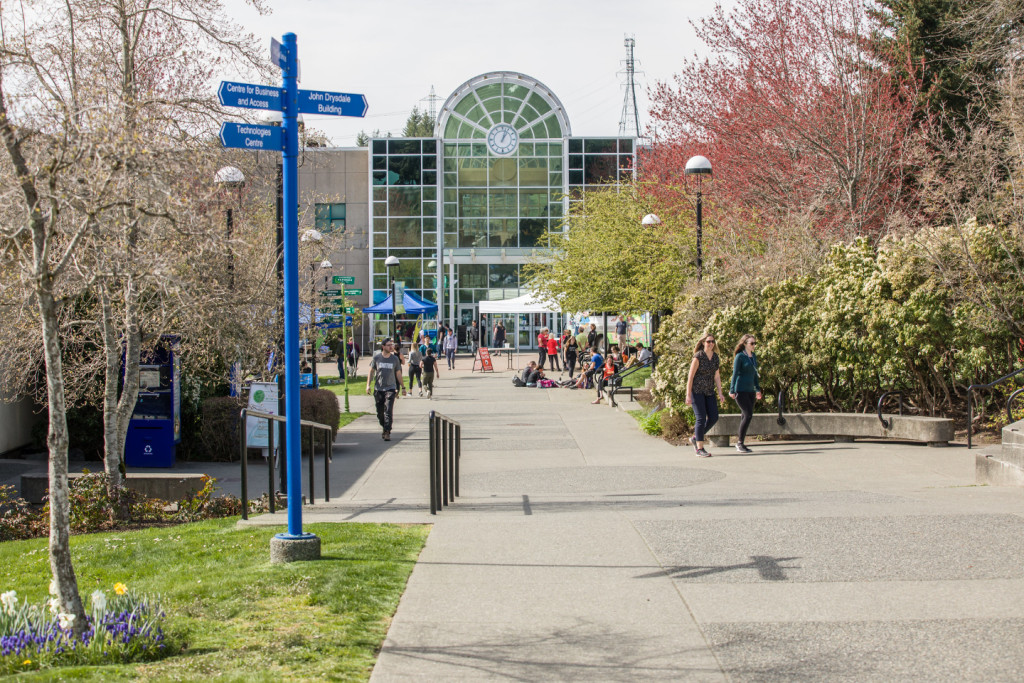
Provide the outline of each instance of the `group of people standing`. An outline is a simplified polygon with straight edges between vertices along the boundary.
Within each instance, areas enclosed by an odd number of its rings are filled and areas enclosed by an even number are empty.
[[[718,403],[726,403],[723,393],[717,340],[713,334],[705,334],[697,343],[689,369],[686,390],[686,403],[692,406],[695,418],[694,434],[689,439],[698,457],[711,457],[711,453],[705,448],[705,438],[707,431],[718,422]],[[753,334],[744,334],[734,349],[733,368],[728,395],[735,400],[741,411],[741,417],[736,448],[740,453],[751,453],[750,449],[745,445],[745,437],[752,418],[755,401],[762,398],[755,347],[757,342]]]

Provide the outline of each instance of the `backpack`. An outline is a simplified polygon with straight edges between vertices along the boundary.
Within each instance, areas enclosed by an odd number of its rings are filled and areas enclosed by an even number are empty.
[[[553,380],[547,379],[543,379],[538,382],[538,387],[543,388],[553,388],[557,385]]]

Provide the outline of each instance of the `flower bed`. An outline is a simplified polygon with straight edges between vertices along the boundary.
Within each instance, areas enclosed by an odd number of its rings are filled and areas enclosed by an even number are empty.
[[[59,601],[52,597],[45,606],[30,605],[27,601],[19,601],[14,590],[0,594],[0,674],[11,674],[23,671],[69,665],[121,663],[155,660],[177,651],[178,647],[169,647],[161,625],[166,615],[155,599],[142,595],[134,595],[123,583],[116,583],[110,598],[100,589],[92,593],[85,628],[77,636],[74,628],[75,616],[61,611]]]

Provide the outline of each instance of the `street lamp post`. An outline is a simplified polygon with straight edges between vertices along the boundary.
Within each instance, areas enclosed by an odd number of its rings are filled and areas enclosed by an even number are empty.
[[[242,171],[232,166],[221,167],[215,174],[214,179],[215,185],[230,190],[238,190],[239,205],[241,198],[241,190],[245,182],[245,177]],[[225,214],[226,240],[228,255],[227,269],[228,273],[228,285],[230,290],[234,290],[233,251],[231,245],[231,241],[233,233],[233,207],[229,201]],[[231,363],[229,375],[230,396],[237,396],[240,392],[240,363],[236,361]]]
[[[698,282],[702,281],[702,197],[701,184],[703,176],[712,174],[712,165],[706,157],[698,155],[690,158],[687,162],[684,171],[684,175],[696,175],[697,179],[696,208],[696,221],[697,225],[696,236],[697,274]]]
[[[241,190],[245,182],[245,177],[242,171],[232,166],[226,166],[218,170],[214,177],[214,183],[222,188],[238,190],[240,200]],[[233,289],[234,280],[233,265],[233,253],[230,243],[233,231],[233,208],[229,202],[225,212],[226,226],[226,234],[228,253],[228,263],[229,287]]]
[[[311,290],[310,311],[308,330],[311,338],[312,356],[311,368],[312,372],[312,387],[318,387],[317,375],[316,314],[316,298],[315,275],[316,265],[313,261],[310,265],[310,286]],[[323,234],[313,228],[304,232],[300,239],[303,242],[323,243]],[[320,264],[320,268],[330,268],[333,264],[325,258]]]
[[[393,269],[400,265],[400,261],[395,255],[391,255],[386,258],[384,264],[388,271],[390,279],[390,284],[392,303],[392,314],[391,337],[395,342],[397,349],[398,345],[396,334],[397,332],[397,301],[394,272]]]

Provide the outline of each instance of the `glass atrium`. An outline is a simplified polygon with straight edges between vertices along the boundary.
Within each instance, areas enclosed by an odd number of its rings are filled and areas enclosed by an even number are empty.
[[[477,318],[479,300],[509,299],[528,293],[520,288],[520,267],[548,246],[550,234],[560,231],[569,200],[580,191],[629,179],[635,165],[635,138],[573,138],[563,105],[545,85],[530,77],[516,72],[491,72],[468,80],[449,97],[438,113],[437,139],[380,138],[371,141],[371,185],[372,219],[370,268],[374,304],[388,297],[390,276],[404,282],[407,290],[440,305],[438,318],[457,326]],[[534,326],[555,325],[556,319],[530,318],[518,336],[522,346],[529,348]],[[392,254],[401,260],[389,275],[383,261]]]

